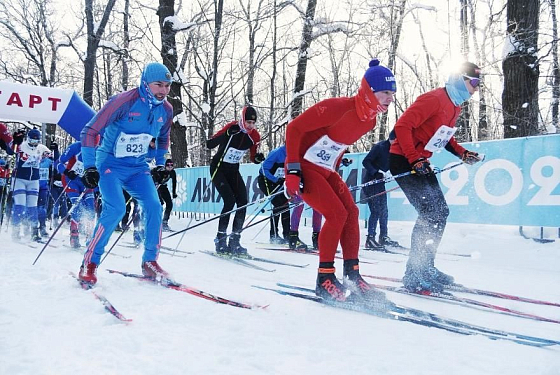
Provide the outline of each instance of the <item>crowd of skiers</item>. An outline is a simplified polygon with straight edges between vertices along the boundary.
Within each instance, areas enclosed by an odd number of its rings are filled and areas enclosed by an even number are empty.
[[[119,226],[128,226],[134,221],[134,241],[145,244],[141,266],[144,276],[171,283],[170,275],[157,263],[162,230],[167,230],[176,184],[173,160],[167,159],[173,111],[167,99],[173,76],[162,63],[149,63],[142,71],[140,86],[112,97],[84,127],[79,141],[71,145],[60,155],[55,144],[48,148],[40,143],[41,133],[37,130],[10,135],[3,130],[1,147],[17,157],[12,177],[12,238],[20,239],[20,229],[28,228],[34,240],[47,233],[45,227],[49,203],[69,200],[73,207],[70,223],[70,245],[80,247],[80,234],[86,237],[86,250],[79,274],[80,281],[93,285],[97,282],[96,271],[111,235]],[[257,129],[258,113],[250,104],[243,107],[239,118],[228,123],[208,139],[206,146],[211,149],[217,148],[210,164],[211,180],[224,201],[215,239],[216,253],[225,256],[248,256],[241,239],[249,197],[238,167],[247,153],[251,162],[261,164],[257,183],[271,202],[270,242],[305,252],[309,248],[299,237],[298,228],[304,201],[313,209],[313,226],[312,247],[320,252],[316,283],[316,295],[335,301],[365,301],[385,304],[384,294],[369,285],[360,274],[358,208],[350,191],[338,172],[339,167],[352,162],[343,156],[350,146],[375,127],[377,115],[386,111],[395,98],[396,82],[393,72],[372,59],[355,96],[322,100],[287,124],[285,144],[265,155],[259,151],[261,136]],[[406,288],[413,292],[442,291],[444,286],[455,280],[435,267],[435,255],[444,230],[449,210],[429,160],[433,153],[445,149],[469,164],[480,161],[478,154],[467,150],[457,143],[453,136],[462,104],[476,92],[480,83],[481,69],[473,63],[463,63],[459,72],[451,75],[444,86],[420,96],[398,119],[388,139],[375,145],[364,160],[364,192],[371,212],[365,249],[376,250],[399,244],[389,238],[387,225],[388,213],[384,182],[391,174],[401,176],[395,180],[418,213],[418,218],[412,232],[410,254],[403,280]],[[335,255],[339,244],[342,248],[343,276],[341,283],[335,274]],[[0,164],[0,185],[5,193],[6,167]],[[67,209],[55,204],[51,212],[64,214]],[[168,179],[172,179],[172,195],[167,188]],[[230,213],[235,213],[229,235]],[[89,225],[95,218],[96,206],[98,214],[95,226]],[[100,196],[100,204],[95,204],[95,196]],[[379,238],[375,230],[379,221]]]

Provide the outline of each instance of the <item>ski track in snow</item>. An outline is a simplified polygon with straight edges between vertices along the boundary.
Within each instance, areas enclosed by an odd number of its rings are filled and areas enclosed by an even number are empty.
[[[12,242],[4,226],[1,231],[0,292],[0,374],[304,374],[308,375],[347,374],[464,374],[551,375],[560,373],[560,347],[535,348],[504,341],[493,341],[481,336],[464,336],[444,331],[337,309],[253,288],[251,284],[272,287],[278,282],[314,288],[318,258],[311,255],[268,251],[257,248],[256,241],[268,241],[268,226],[255,238],[261,224],[243,233],[242,242],[252,255],[311,266],[301,269],[274,264],[275,273],[266,273],[202,254],[198,250],[213,250],[216,224],[211,223],[187,232],[180,249],[197,252],[184,258],[160,254],[159,263],[180,283],[237,301],[268,306],[265,310],[247,310],[219,304],[176,291],[107,272],[110,268],[139,274],[142,250],[116,246],[113,251],[132,258],[107,257],[99,269],[96,291],[107,298],[131,323],[121,322],[108,313],[90,292],[82,290],[68,272],[78,272],[82,255],[63,246],[46,249],[36,265],[31,266],[40,249]],[[477,251],[478,257],[466,258],[438,255],[436,265],[467,286],[551,301],[560,302],[560,240],[549,244],[541,244],[519,237],[517,227],[449,224],[439,250],[443,252],[469,254]],[[475,324],[558,340],[560,336],[560,325],[534,321],[388,292],[388,297],[395,302]],[[360,265],[362,273],[401,278],[407,257],[361,251],[362,259],[380,262]],[[464,294],[470,298],[556,319],[560,318],[560,308]],[[389,231],[392,238],[408,247],[412,223],[389,222]],[[302,227],[299,234],[304,242],[311,243],[311,227]],[[171,226],[176,229],[184,228],[189,220],[172,217]],[[180,235],[163,242],[166,246],[175,246]],[[342,277],[342,260],[336,260],[337,276]],[[56,238],[68,238],[68,229],[64,228]],[[120,241],[131,241],[132,234],[126,234]],[[362,243],[366,233],[362,222]]]

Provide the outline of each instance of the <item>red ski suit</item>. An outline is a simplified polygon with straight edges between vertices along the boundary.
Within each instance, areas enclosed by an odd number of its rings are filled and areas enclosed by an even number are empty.
[[[401,116],[396,123],[394,128],[397,138],[390,148],[390,153],[405,156],[410,164],[422,157],[430,158],[433,153],[425,149],[426,145],[442,125],[454,128],[461,111],[461,106],[455,106],[448,96],[445,88],[439,88],[419,96],[416,100]],[[453,136],[447,144],[460,156],[466,151],[462,146],[458,144]]]
[[[324,100],[311,107],[288,124],[286,132],[286,147],[287,151],[286,168],[292,163],[300,163],[304,187],[301,195],[304,201],[324,216],[325,222],[318,238],[320,262],[333,262],[339,241],[342,247],[344,259],[358,259],[359,243],[359,211],[347,186],[338,173],[337,169],[345,149],[375,127],[376,123],[376,113],[379,103],[366,81],[363,79],[358,95],[348,98],[333,98]],[[337,160],[330,160],[331,169],[318,165],[304,157],[314,145],[312,154],[319,157],[329,150],[320,150],[325,136],[338,143],[342,151],[330,154]]]

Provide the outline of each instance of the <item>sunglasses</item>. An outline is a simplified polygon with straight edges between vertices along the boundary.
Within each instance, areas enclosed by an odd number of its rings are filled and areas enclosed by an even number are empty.
[[[478,78],[471,77],[466,75],[463,75],[464,78],[468,79],[472,87],[475,88],[479,86],[481,82],[482,81]]]
[[[175,165],[171,164],[167,164],[164,166],[168,167],[172,167]]]

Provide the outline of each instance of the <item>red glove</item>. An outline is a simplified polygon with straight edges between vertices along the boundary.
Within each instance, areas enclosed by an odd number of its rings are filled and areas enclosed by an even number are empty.
[[[472,165],[482,160],[478,153],[471,151],[467,150],[463,153],[462,157],[462,161],[466,164]]]
[[[288,169],[285,178],[284,188],[284,192],[285,196],[289,199],[293,198],[293,197],[301,195],[301,191],[303,188],[303,183],[301,177],[301,171],[299,163],[289,163],[287,166]]]

